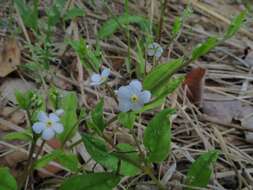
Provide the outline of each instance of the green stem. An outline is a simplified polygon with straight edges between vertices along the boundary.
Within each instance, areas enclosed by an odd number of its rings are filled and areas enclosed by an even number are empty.
[[[157,39],[159,43],[161,42],[161,38],[163,27],[164,20],[164,16],[166,8],[168,1],[169,0],[164,0],[161,6],[162,6],[162,8],[161,12],[159,25],[158,38]]]
[[[152,179],[154,183],[158,186],[159,190],[166,190],[166,189],[162,183],[154,176],[152,168],[149,166],[143,166],[137,161],[133,160],[130,158],[122,154],[116,153],[115,151],[114,155],[120,159],[128,162],[135,166],[141,170]],[[122,151],[112,143],[110,139],[107,138],[104,134],[100,133],[101,134],[97,134],[101,137],[117,151],[121,152],[119,151]]]
[[[28,159],[26,167],[26,171],[23,179],[21,182],[21,186],[20,188],[24,187],[25,186],[29,183],[29,179],[32,171],[31,167],[32,168],[33,159],[33,155],[35,151],[37,139],[38,139],[38,137],[32,130],[33,136],[31,147],[29,151]],[[29,111],[26,111],[28,119],[27,121],[28,125],[28,127],[31,127],[32,122],[31,117],[31,115]],[[26,190],[26,187],[25,188]]]

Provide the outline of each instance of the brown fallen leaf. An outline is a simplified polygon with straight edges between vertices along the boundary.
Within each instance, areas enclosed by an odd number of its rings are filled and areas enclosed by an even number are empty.
[[[18,43],[16,39],[7,39],[3,44],[2,51],[1,49],[0,56],[0,77],[4,77],[16,70],[17,66],[20,65],[21,53]]]
[[[15,104],[17,103],[15,95],[16,91],[25,92],[29,90],[36,90],[36,87],[34,83],[26,81],[19,79],[6,79],[2,84],[0,87],[0,97],[6,100],[10,101]]]
[[[233,119],[239,120],[241,117],[242,109],[243,109],[240,101],[232,99],[227,99],[227,97],[222,95],[211,93],[207,93],[206,91],[205,95],[205,99],[203,101],[203,107],[202,105],[203,112],[209,116],[214,117],[220,121],[220,122],[228,124],[232,122]]]
[[[186,94],[191,103],[195,104],[199,106],[202,106],[203,98],[203,91],[205,80],[206,69],[200,67],[192,69],[189,73],[187,73],[185,81],[183,83],[183,87],[186,91]]]
[[[17,109],[13,107],[9,107],[7,106],[5,107],[0,110],[0,117],[2,117],[7,120],[17,125],[21,124],[25,122],[25,112],[24,112],[21,110],[17,110]],[[8,131],[13,130],[7,126],[3,125],[0,124],[0,130],[4,131]]]

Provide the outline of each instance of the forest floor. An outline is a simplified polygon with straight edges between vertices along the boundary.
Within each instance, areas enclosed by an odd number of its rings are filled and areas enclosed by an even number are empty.
[[[185,83],[192,91],[193,97],[186,96],[184,89],[180,87],[168,96],[161,108],[174,108],[178,111],[173,115],[172,130],[172,146],[169,158],[157,166],[157,174],[163,182],[168,183],[168,189],[183,189],[184,186],[182,182],[190,165],[198,156],[207,151],[215,149],[219,151],[219,157],[213,169],[213,174],[207,189],[217,190],[228,189],[253,189],[253,76],[252,72],[253,60],[253,21],[251,16],[235,36],[216,47],[210,52],[179,71],[175,75],[187,74]],[[34,33],[25,26],[20,14],[16,10],[11,1],[0,1],[0,37],[2,50],[0,57],[0,165],[9,167],[15,177],[21,176],[27,159],[29,147],[27,142],[18,140],[12,141],[6,141],[3,137],[11,132],[24,130],[28,124],[25,112],[19,109],[15,97],[15,91],[37,90],[45,97],[51,87],[55,85],[63,93],[67,91],[75,91],[78,95],[79,107],[90,109],[95,106],[101,96],[105,98],[104,115],[106,120],[113,118],[118,108],[112,97],[105,87],[98,89],[88,85],[89,74],[81,64],[79,59],[74,51],[66,42],[66,38],[77,39],[84,38],[89,47],[96,48],[96,34],[103,23],[113,15],[121,15],[124,11],[124,0],[112,0],[106,5],[99,0],[90,1],[74,0],[69,3],[83,10],[85,15],[55,26],[52,38],[52,46],[48,46],[50,57],[49,66],[46,70],[36,68],[34,72],[23,66],[29,63],[35,63],[39,58],[42,63],[46,51],[45,36]],[[173,22],[177,16],[181,16],[187,5],[187,0],[168,0],[166,7],[161,36],[159,41],[164,50],[160,63],[167,62],[171,59],[188,55],[196,45],[211,36],[222,36],[233,17],[239,14],[245,7],[240,1],[224,0],[191,0],[192,13],[185,19],[182,30],[177,39],[171,42],[170,37]],[[112,76],[107,84],[115,88],[128,83],[131,79],[135,78],[135,74],[127,62],[129,51],[131,63],[136,64],[138,57],[135,44],[137,39],[141,34],[140,28],[134,25],[130,27],[130,43],[125,33],[120,30],[107,39],[99,42],[101,47],[102,57],[102,67],[110,68]],[[34,179],[35,189],[53,189],[66,175],[66,170],[56,163],[35,172]],[[161,5],[154,0],[139,0],[137,1],[129,1],[128,7],[131,14],[149,18],[154,23],[160,24]],[[147,190],[156,188],[149,184],[144,176],[127,178],[119,185],[117,189],[132,189]],[[105,133],[116,142],[125,142],[132,143],[133,140],[129,134],[127,129],[113,130],[119,124],[113,123],[112,127],[108,128]],[[58,140],[49,140],[42,152],[49,152],[60,146]],[[41,1],[39,12],[42,20],[49,1]],[[83,147],[79,147],[75,151],[81,159],[86,160],[87,153]],[[142,119],[142,123],[147,123],[149,119],[157,110],[148,112]],[[137,135],[142,137],[143,125],[136,124]],[[147,71],[152,67],[152,60],[147,59]],[[33,44],[32,48],[27,44]],[[82,133],[85,129],[78,131]]]

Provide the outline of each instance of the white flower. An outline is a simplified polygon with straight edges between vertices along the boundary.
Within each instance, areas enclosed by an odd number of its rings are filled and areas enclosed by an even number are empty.
[[[137,80],[133,80],[128,86],[123,86],[118,89],[117,93],[119,104],[119,110],[123,112],[126,112],[132,109],[132,110],[137,111],[141,109],[144,105],[144,104],[149,102],[151,98],[151,94],[148,90],[142,91],[142,86],[141,82]]]
[[[157,43],[155,42],[153,43],[148,46],[147,53],[148,56],[155,56],[156,58],[160,58],[161,54],[162,56],[163,50],[163,48]]]
[[[91,86],[98,86],[103,83],[107,80],[110,74],[110,69],[106,68],[100,73],[102,74],[95,74],[97,73],[92,74],[91,78],[90,79],[91,82],[90,83]]]
[[[64,129],[63,126],[60,122],[60,120],[59,116],[55,113],[48,114],[44,112],[40,112],[38,115],[38,119],[39,121],[33,124],[32,128],[35,133],[38,134],[42,134],[42,138],[45,140],[49,140],[55,137],[56,134],[58,134],[62,133]]]

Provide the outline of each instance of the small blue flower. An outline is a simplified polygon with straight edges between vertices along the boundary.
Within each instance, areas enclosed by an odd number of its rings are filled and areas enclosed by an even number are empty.
[[[163,48],[157,43],[155,42],[153,43],[148,46],[147,53],[148,56],[155,56],[156,58],[160,58],[163,52]]]
[[[42,139],[47,140],[53,139],[55,135],[58,134],[62,133],[64,129],[63,125],[60,122],[59,113],[62,114],[63,112],[63,110],[57,110],[56,113],[52,113],[48,115],[44,112],[40,112],[38,115],[38,119],[39,121],[33,124],[32,128],[35,134],[42,134]]]
[[[118,99],[119,103],[119,110],[123,112],[126,112],[130,110],[137,111],[141,109],[144,105],[144,104],[149,102],[151,98],[151,94],[148,90],[142,91],[142,86],[141,82],[137,80],[133,80],[128,86],[123,86],[118,89],[117,94]]]
[[[91,78],[90,79],[90,85],[93,86],[98,86],[105,82],[108,78],[110,74],[110,69],[106,68],[100,73],[102,74],[98,74],[96,73],[92,74]]]

